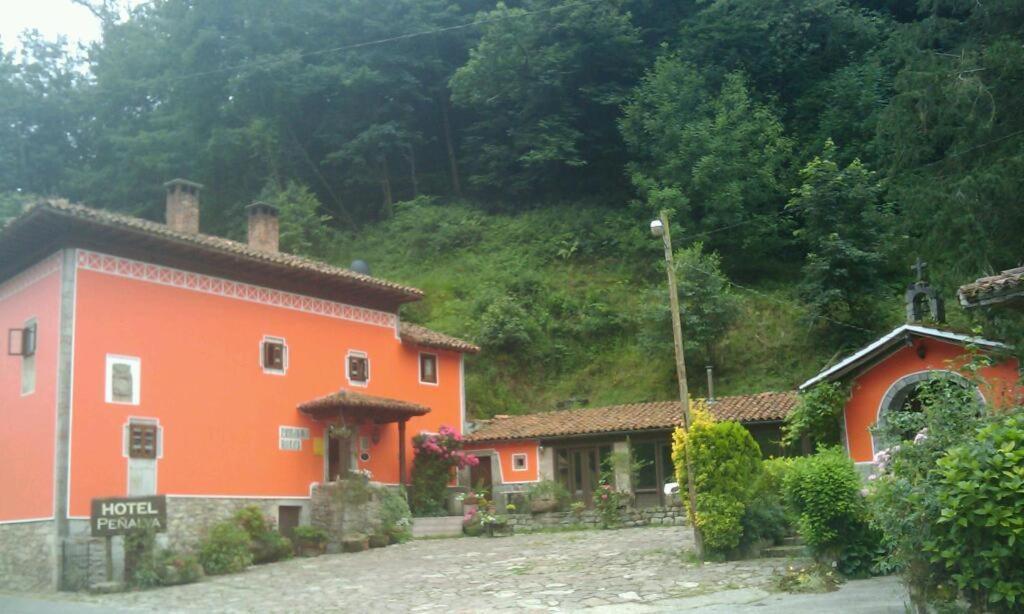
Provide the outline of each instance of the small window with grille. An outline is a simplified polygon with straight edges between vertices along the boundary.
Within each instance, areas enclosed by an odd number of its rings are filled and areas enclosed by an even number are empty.
[[[264,337],[261,346],[261,362],[264,372],[276,374],[283,374],[287,371],[288,355],[287,346],[284,339],[273,337]]]
[[[420,383],[429,384],[438,384],[437,359],[436,354],[420,353]]]
[[[347,376],[350,384],[359,385],[366,385],[369,380],[369,363],[367,355],[363,353],[350,352],[347,357]]]

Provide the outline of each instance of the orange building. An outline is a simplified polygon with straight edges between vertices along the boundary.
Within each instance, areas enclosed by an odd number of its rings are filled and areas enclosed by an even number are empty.
[[[1006,346],[998,342],[923,326],[908,324],[899,327],[802,384],[799,389],[806,390],[822,382],[843,381],[850,385],[850,396],[845,405],[841,426],[843,442],[850,456],[856,463],[870,464],[879,449],[870,429],[890,412],[904,410],[912,400],[917,386],[937,375],[946,377],[970,387],[991,407],[1006,407],[1020,402],[1019,360],[1005,354]],[[992,358],[992,365],[979,371],[983,384],[978,386],[966,380],[958,371],[968,359],[967,344]]]
[[[6,349],[0,356],[0,525],[0,569],[11,569],[0,585],[54,587],[60,584],[68,554],[87,534],[91,500],[101,497],[165,494],[171,542],[194,540],[196,529],[254,502],[288,529],[308,518],[312,486],[352,470],[370,472],[374,480],[387,484],[405,482],[412,459],[411,435],[448,425],[461,432],[465,422],[463,353],[478,351],[474,345],[400,320],[400,305],[422,298],[419,290],[277,251],[277,211],[262,203],[250,207],[248,245],[198,233],[200,185],[178,180],[168,183],[167,225],[58,202],[39,203],[0,231],[0,320]]]

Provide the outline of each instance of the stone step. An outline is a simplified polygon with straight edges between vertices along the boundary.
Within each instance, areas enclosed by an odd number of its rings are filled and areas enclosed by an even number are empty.
[[[433,537],[453,537],[462,535],[462,516],[442,516],[440,517],[419,517],[413,518],[412,533],[414,538]]]
[[[790,536],[782,539],[782,543],[779,545],[788,546],[799,545],[803,545],[803,540],[798,536]]]
[[[806,556],[806,548],[802,545],[783,545],[781,546],[775,546],[763,549],[761,553],[761,558],[786,558]]]

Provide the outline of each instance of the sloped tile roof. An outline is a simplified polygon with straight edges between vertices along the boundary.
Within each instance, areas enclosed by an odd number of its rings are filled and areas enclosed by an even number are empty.
[[[435,331],[419,325],[405,322],[400,322],[400,337],[403,342],[430,348],[436,348],[474,354],[479,352],[480,348],[473,344],[449,335]]]
[[[275,265],[299,272],[315,273],[327,278],[390,293],[405,301],[422,299],[423,292],[415,288],[373,277],[304,257],[283,253],[274,253],[255,249],[244,243],[206,234],[176,231],[163,224],[130,216],[70,203],[63,200],[48,200],[36,203],[28,207],[23,214],[9,221],[0,231],[0,244],[20,227],[40,218],[61,218],[102,227],[113,233],[136,234],[193,246],[199,251],[210,250],[248,261]]]
[[[304,413],[315,415],[322,415],[326,413],[348,410],[356,410],[366,412],[381,412],[392,415],[396,414],[404,416],[420,416],[429,413],[430,409],[426,406],[399,400],[375,396],[348,390],[339,391],[307,402],[299,405],[298,409]]]
[[[467,441],[475,442],[517,439],[551,438],[605,433],[670,429],[679,425],[681,420],[681,404],[676,400],[546,412],[493,419],[466,437]],[[748,422],[781,421],[794,409],[797,399],[796,391],[784,392],[768,392],[750,395],[722,397],[708,404],[708,408],[716,419]]]
[[[1003,271],[999,274],[980,278],[971,283],[961,286],[958,291],[958,297],[963,307],[974,307],[1016,299],[1024,298],[1024,266]]]

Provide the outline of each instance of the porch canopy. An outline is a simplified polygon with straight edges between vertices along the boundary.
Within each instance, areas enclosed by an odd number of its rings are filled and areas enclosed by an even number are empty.
[[[397,423],[399,440],[399,482],[406,485],[406,422],[413,417],[422,416],[430,412],[428,407],[404,401],[374,396],[347,390],[341,390],[329,395],[315,399],[299,405],[298,409],[303,413],[317,419],[343,418],[345,423],[354,424],[370,422],[376,424]]]

